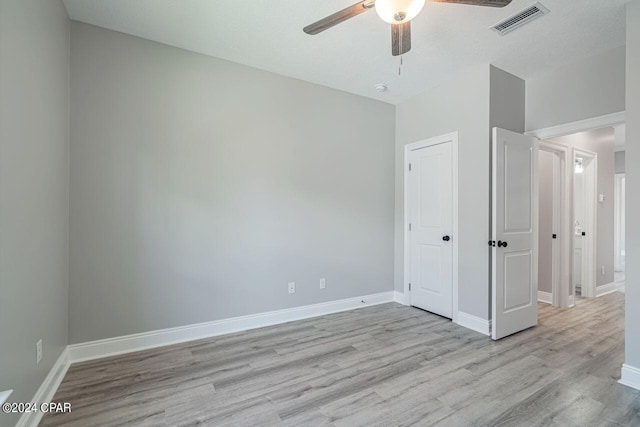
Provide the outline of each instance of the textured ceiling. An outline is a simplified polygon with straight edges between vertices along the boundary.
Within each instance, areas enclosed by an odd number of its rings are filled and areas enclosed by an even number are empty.
[[[508,6],[501,9],[442,3],[427,3],[421,14],[412,22],[413,49],[403,57],[402,75],[398,75],[399,58],[391,56],[389,25],[380,20],[374,11],[369,11],[316,36],[305,35],[301,28],[312,22],[356,2],[349,0],[63,0],[72,19],[273,72],[392,103],[397,103],[441,82],[446,76],[477,64],[490,63],[525,79],[549,69],[625,44],[625,5],[630,0],[540,0],[552,12],[505,36],[498,35],[487,28],[534,3],[534,0],[515,0]],[[378,93],[374,87],[378,82],[388,85],[388,92]]]

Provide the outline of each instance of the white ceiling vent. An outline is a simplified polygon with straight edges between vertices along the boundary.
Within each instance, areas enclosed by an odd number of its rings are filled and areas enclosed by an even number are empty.
[[[529,7],[510,17],[491,27],[491,29],[502,35],[504,35],[536,19],[550,12],[549,10],[539,2],[537,2]]]

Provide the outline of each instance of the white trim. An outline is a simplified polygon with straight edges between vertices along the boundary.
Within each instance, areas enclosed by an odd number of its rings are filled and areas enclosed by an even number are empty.
[[[614,113],[578,121],[526,132],[525,135],[533,136],[541,139],[545,139],[557,137],[588,130],[611,126],[624,123],[626,119],[626,114],[623,110],[622,112]]]
[[[581,266],[582,270],[581,285],[582,296],[592,298],[596,296],[597,260],[596,254],[597,242],[597,222],[598,200],[598,157],[597,153],[584,149],[573,147],[573,160],[572,165],[574,165],[578,156],[583,157],[591,158],[589,165],[584,170],[585,212],[586,210],[584,229],[586,232],[586,238],[582,248],[582,261]],[[575,208],[574,211],[574,218],[571,223],[573,228],[575,218]],[[574,252],[573,245],[574,241],[572,239],[572,255]],[[572,193],[572,201],[576,197]],[[575,287],[573,291],[575,295]]]
[[[553,294],[548,292],[542,291],[538,291],[538,301],[541,302],[549,304],[553,304]]]
[[[381,293],[292,308],[195,324],[136,334],[104,339],[90,342],[68,345],[69,357],[72,363],[96,359],[195,340],[289,322],[380,304],[391,302],[395,301],[395,291]]]
[[[459,229],[458,225],[459,187],[459,142],[458,131],[444,135],[435,137],[405,145],[404,150],[404,160],[403,164],[404,172],[404,182],[403,186],[404,200],[404,222],[403,222],[404,234],[404,305],[410,305],[411,296],[409,291],[410,273],[410,250],[409,229],[408,194],[409,152],[430,146],[452,142],[452,164],[453,220],[452,245],[453,255],[452,288],[452,321],[457,324],[459,312],[459,275],[458,252]]]
[[[614,148],[614,152],[625,152],[626,150],[626,146],[624,145],[620,146],[615,146]]]
[[[619,381],[620,384],[640,390],[640,369],[623,363],[621,373],[621,378]]]
[[[394,291],[394,301],[397,303],[404,305],[409,305],[409,303],[406,298],[406,296],[404,293],[396,291]]]
[[[458,313],[458,318],[456,323],[461,326],[475,331],[487,336],[491,336],[491,321],[460,311]]]
[[[31,402],[40,404],[42,403],[51,402],[70,365],[68,346],[63,351],[51,369],[43,382],[36,392]],[[44,414],[42,411],[36,411],[34,412],[25,412],[20,418],[15,427],[37,426]]]
[[[614,271],[625,271],[621,261],[621,254],[622,250],[621,246],[622,226],[621,224],[625,218],[625,209],[622,207],[624,202],[626,202],[626,188],[623,192],[623,181],[626,187],[626,173],[616,173],[614,176]]]
[[[565,308],[570,306],[569,296],[572,282],[572,272],[571,253],[573,233],[572,206],[572,195],[571,186],[573,171],[573,164],[568,168],[569,156],[569,147],[550,141],[539,141],[539,150],[552,153],[559,158],[559,171],[556,167],[556,162],[554,162],[554,230],[557,235],[557,247],[555,247],[552,255],[554,264],[553,279],[551,297],[552,305]]]
[[[596,297],[600,297],[617,291],[622,291],[624,287],[624,282],[612,282],[607,284],[598,286],[596,287],[596,291],[595,295]]]

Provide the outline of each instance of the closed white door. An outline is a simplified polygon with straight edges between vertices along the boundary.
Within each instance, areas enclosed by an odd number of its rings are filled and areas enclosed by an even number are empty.
[[[452,239],[457,238],[453,234],[453,184],[452,141],[414,150],[409,153],[408,200],[410,267],[410,300],[412,305],[448,318],[452,318],[453,270],[453,250]]]
[[[538,270],[537,247],[538,206],[537,195],[538,184],[537,173],[538,141],[533,138],[494,127],[493,135],[492,206],[492,339],[498,339],[537,325],[537,276]]]

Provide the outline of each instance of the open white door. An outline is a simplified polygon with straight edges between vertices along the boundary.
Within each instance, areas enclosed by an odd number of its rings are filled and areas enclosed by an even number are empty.
[[[537,139],[494,127],[493,132],[492,196],[492,287],[492,338],[496,340],[537,325],[537,273],[538,265],[537,254],[538,200],[537,196],[538,186],[537,171],[538,143]]]

